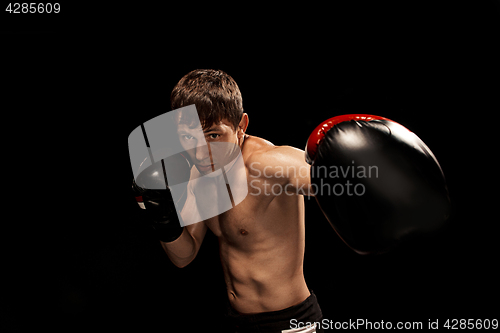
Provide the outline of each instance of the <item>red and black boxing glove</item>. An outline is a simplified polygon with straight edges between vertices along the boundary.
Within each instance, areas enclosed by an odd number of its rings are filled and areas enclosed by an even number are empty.
[[[334,229],[347,245],[359,254],[370,254],[386,252],[406,239],[436,231],[444,225],[450,213],[451,208],[448,191],[443,173],[437,159],[421,139],[401,125],[385,117],[363,114],[351,114],[331,118],[320,124],[309,137],[306,147],[306,160],[311,166],[311,185],[320,208]]]

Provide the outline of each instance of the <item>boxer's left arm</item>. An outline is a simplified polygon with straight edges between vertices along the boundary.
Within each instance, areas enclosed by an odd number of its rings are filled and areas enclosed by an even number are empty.
[[[253,153],[249,158],[248,165],[249,163],[250,176],[257,177],[267,182],[271,186],[280,185],[282,190],[281,193],[312,196],[314,191],[311,190],[310,170],[310,166],[305,160],[305,153],[303,150],[289,146],[271,146]]]

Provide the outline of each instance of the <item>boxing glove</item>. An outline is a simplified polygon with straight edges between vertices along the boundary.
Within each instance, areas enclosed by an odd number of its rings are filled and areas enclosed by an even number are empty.
[[[350,114],[331,118],[319,125],[310,136],[306,145],[306,160],[311,166],[311,186],[315,192],[316,199],[325,216],[342,240],[357,253],[366,254],[384,253],[408,239],[436,231],[444,225],[450,213],[450,201],[444,176],[440,166],[434,155],[421,139],[401,125],[384,117],[362,114]]]
[[[132,183],[132,188],[133,194],[140,208],[143,219],[147,221],[154,230],[159,240],[163,242],[171,242],[177,239],[183,232],[183,225],[181,216],[179,214],[186,199],[186,194],[187,182],[189,179],[190,165],[187,159],[181,154],[177,154],[152,164],[140,172],[140,173]],[[166,178],[175,179],[174,183],[169,184]],[[172,190],[172,184],[177,186],[175,193]],[[168,173],[171,177],[166,177]]]

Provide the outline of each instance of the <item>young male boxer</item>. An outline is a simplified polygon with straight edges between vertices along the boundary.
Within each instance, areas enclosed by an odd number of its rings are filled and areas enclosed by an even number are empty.
[[[278,332],[290,329],[290,320],[295,319],[299,322],[319,322],[323,317],[315,295],[310,292],[303,275],[304,243],[304,199],[302,195],[308,193],[310,166],[305,162],[304,151],[288,146],[276,146],[264,139],[246,134],[249,118],[243,110],[241,93],[235,81],[225,72],[218,70],[193,70],[180,80],[171,93],[171,103],[172,111],[195,103],[203,129],[204,138],[208,145],[219,142],[232,143],[240,148],[247,176],[248,194],[244,200],[226,212],[198,223],[190,224],[183,228],[172,228],[168,231],[171,235],[164,239],[161,243],[170,260],[178,267],[185,267],[195,258],[208,228],[219,238],[220,254],[230,306],[229,317],[236,331],[247,332],[261,331]],[[206,146],[188,150],[189,159],[196,169],[192,171],[203,175],[212,172],[209,153]],[[190,132],[190,125],[179,120],[178,131],[181,144],[195,139],[196,134]],[[302,170],[291,174],[276,173],[279,168]],[[181,214],[184,218],[193,210],[187,209],[189,198]],[[288,190],[276,196],[278,185]],[[270,190],[274,184],[274,191]]]
[[[179,163],[192,166],[190,179],[211,174],[216,169],[213,148],[222,143],[233,145],[241,150],[248,193],[245,198],[230,209],[197,223],[181,227],[171,199],[165,200],[165,192],[142,189],[139,181],[133,185],[137,197],[144,201],[165,252],[176,266],[184,267],[195,259],[208,228],[218,237],[220,254],[230,306],[228,315],[235,332],[296,332],[291,327],[291,321],[305,323],[322,322],[322,313],[315,295],[309,289],[303,276],[303,265],[305,241],[304,196],[315,194],[328,220],[346,243],[359,253],[375,252],[419,228],[432,229],[447,217],[448,209],[448,198],[441,171],[434,156],[418,138],[398,124],[377,116],[358,116],[322,123],[310,138],[307,147],[307,154],[302,150],[288,146],[276,146],[264,139],[246,134],[250,118],[243,110],[241,93],[235,81],[221,70],[193,70],[180,80],[171,93],[171,108],[175,110],[194,104],[203,130],[193,129],[191,120],[184,117],[181,111],[175,115],[180,143],[187,150]],[[372,166],[377,166],[376,178],[359,180],[362,188],[355,187],[356,195],[334,193],[318,193],[318,189],[328,177],[310,174],[311,166],[307,163],[314,161],[319,167],[343,164],[351,168],[361,159],[374,161]],[[181,213],[182,219],[189,220],[203,202],[193,196],[191,187]],[[321,327],[313,327],[299,332],[321,332]],[[332,216],[342,210],[342,206],[349,207],[349,213]],[[145,172],[146,177],[159,177],[160,172]],[[406,162],[394,165],[393,156],[399,161],[405,156]],[[356,177],[367,177],[358,169]],[[330,204],[335,199],[341,206]],[[311,179],[317,186],[312,190]],[[338,157],[345,160],[331,160]],[[393,175],[398,177],[395,183]]]

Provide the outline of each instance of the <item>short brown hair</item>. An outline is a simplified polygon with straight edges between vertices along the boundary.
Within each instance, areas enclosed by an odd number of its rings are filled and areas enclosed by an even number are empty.
[[[203,69],[198,69],[190,72],[183,77],[181,79],[173,89],[171,95],[171,106],[172,110],[193,104],[195,104],[200,120],[204,129],[208,128],[214,124],[219,123],[222,119],[226,119],[232,124],[234,129],[236,130],[243,114],[242,97],[238,86],[232,77],[221,70]]]

